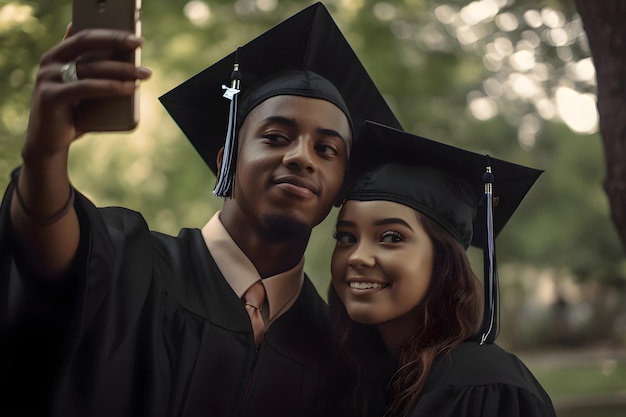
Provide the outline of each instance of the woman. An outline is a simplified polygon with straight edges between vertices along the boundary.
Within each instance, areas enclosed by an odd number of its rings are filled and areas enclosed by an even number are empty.
[[[344,351],[358,372],[357,391],[362,399],[356,402],[363,415],[375,415],[384,407],[386,416],[555,416],[551,400],[532,374],[518,358],[492,343],[496,333],[496,285],[493,239],[541,172],[486,157],[369,122],[356,142],[354,161],[360,161],[338,217],[336,229],[336,245],[332,258],[332,285],[329,298]],[[472,270],[465,251],[470,244],[477,244],[486,239],[486,307],[483,312],[480,282]],[[488,206],[487,217],[476,215],[480,206]],[[489,203],[492,198],[498,203],[493,214]],[[493,194],[493,185],[507,184]]]

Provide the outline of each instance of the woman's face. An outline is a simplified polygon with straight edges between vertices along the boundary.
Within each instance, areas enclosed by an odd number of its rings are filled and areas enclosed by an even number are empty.
[[[428,290],[431,279],[433,263],[433,246],[430,238],[424,230],[414,210],[401,204],[385,201],[351,201],[345,203],[339,214],[336,229],[336,243],[331,262],[332,282],[351,319],[362,324],[380,324],[415,314],[415,307],[422,302]]]

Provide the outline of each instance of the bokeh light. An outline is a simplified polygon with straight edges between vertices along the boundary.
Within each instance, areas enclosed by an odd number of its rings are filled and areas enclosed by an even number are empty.
[[[210,8],[208,4],[202,1],[198,0],[192,0],[185,5],[183,11],[185,16],[188,18],[190,22],[197,26],[206,26],[208,23],[211,16],[211,12]]]

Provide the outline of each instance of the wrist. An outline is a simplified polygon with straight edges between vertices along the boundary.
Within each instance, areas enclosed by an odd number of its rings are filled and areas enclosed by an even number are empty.
[[[40,146],[29,145],[28,142],[23,145],[21,154],[24,164],[32,165],[51,164],[67,164],[69,153],[69,147],[62,149],[54,150],[44,149]]]

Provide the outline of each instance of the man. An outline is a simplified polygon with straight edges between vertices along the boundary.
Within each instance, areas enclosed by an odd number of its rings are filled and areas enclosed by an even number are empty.
[[[67,172],[68,146],[84,132],[77,132],[71,109],[84,98],[133,95],[136,81],[148,78],[148,70],[110,62],[83,64],[77,57],[92,48],[136,48],[142,42],[132,36],[106,31],[91,31],[72,36],[42,57],[20,171],[15,171],[0,212],[0,262],[2,297],[0,372],[3,376],[2,399],[10,414],[197,416],[290,416],[329,415],[335,408],[342,375],[335,366],[326,306],[303,271],[303,256],[312,228],[324,219],[339,194],[355,132],[366,118],[397,126],[397,121],[324,7],[318,3],[300,12],[161,97],[161,101],[214,172],[220,171],[216,194],[226,197],[223,207],[202,229],[182,229],[177,238],[150,231],[139,213],[120,208],[97,208],[72,188]],[[60,70],[76,60],[76,80],[63,83]],[[233,81],[222,99],[222,85],[229,83]]]

